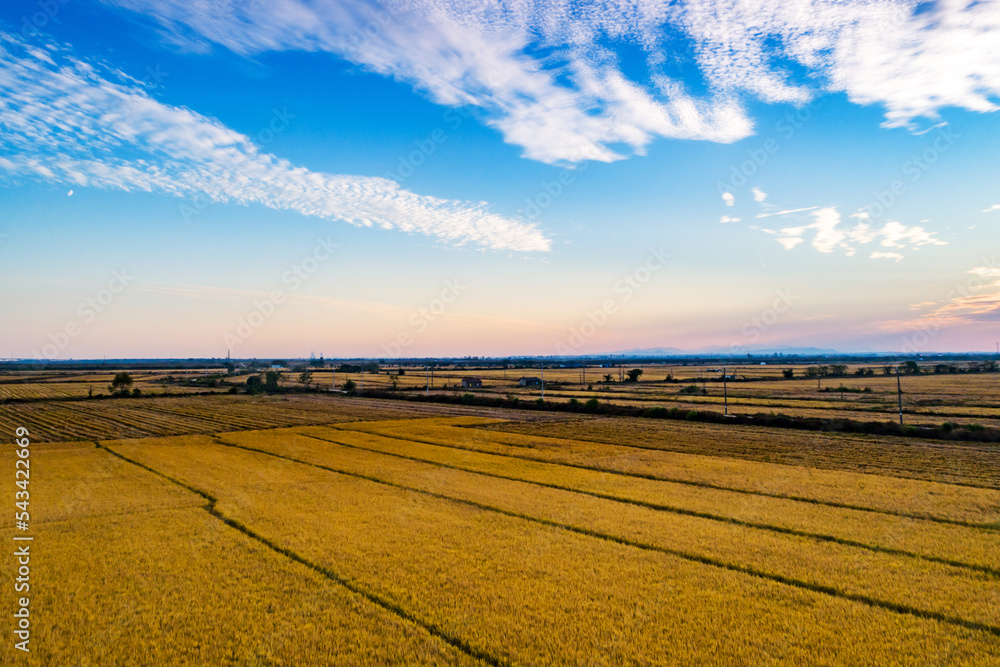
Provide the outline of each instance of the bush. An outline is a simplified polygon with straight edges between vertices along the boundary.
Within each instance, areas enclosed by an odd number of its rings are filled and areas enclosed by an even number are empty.
[[[969,423],[964,426],[965,430],[979,432],[986,430],[983,425],[976,423]]]
[[[705,391],[694,384],[692,384],[687,386],[680,389],[679,392],[681,394],[689,395],[693,394],[706,393]]]
[[[597,398],[592,398],[585,402],[583,408],[585,412],[590,413],[596,413],[599,409],[600,405]]]
[[[137,388],[133,388],[131,392],[132,397],[140,397],[141,395],[141,390]]]
[[[346,392],[355,392],[357,385],[353,380],[349,379],[343,384],[343,390]]]
[[[941,430],[947,433],[952,432],[955,426],[952,422],[944,422],[941,426]]]
[[[696,421],[699,417],[699,412],[695,410],[690,410],[692,411],[687,412],[685,416],[685,420],[692,421]]]

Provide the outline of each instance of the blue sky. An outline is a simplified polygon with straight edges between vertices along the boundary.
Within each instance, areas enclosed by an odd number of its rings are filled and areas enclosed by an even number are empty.
[[[715,348],[741,355],[763,346],[816,346],[861,351],[991,350],[995,346],[1000,298],[997,178],[1000,8],[995,2],[775,2],[754,10],[744,3],[507,3],[333,2],[234,3],[137,0],[5,2],[0,22],[0,356],[54,358],[196,356],[389,356],[593,353],[648,347]]]

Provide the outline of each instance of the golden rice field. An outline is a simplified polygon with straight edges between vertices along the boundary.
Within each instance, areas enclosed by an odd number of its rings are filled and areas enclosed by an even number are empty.
[[[0,405],[4,442],[21,419],[43,432],[32,444],[33,652],[15,655],[10,641],[0,650],[2,664],[463,665],[1000,665],[1000,450],[995,445],[894,439],[632,418],[586,418],[318,395],[287,398],[216,396]],[[14,570],[6,567],[0,584],[10,590]],[[0,458],[12,470],[13,448],[7,445]],[[13,601],[5,595],[4,617],[11,618]]]

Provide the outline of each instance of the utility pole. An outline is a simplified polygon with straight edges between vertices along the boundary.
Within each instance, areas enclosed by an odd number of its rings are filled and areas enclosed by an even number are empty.
[[[363,392],[363,382],[365,366],[365,361],[367,360],[362,359],[360,379],[359,392]]]
[[[335,391],[336,389],[336,368],[332,366],[332,382],[331,391]]]
[[[728,402],[727,379],[727,369],[724,365],[723,372],[724,393],[725,411],[725,415],[729,416],[728,415]]]
[[[541,367],[541,399],[544,400],[544,362],[542,362]]]
[[[426,391],[426,396],[429,396],[430,380],[430,366],[429,363],[426,367],[426,384],[427,382]]]
[[[900,370],[898,365],[896,366],[897,386],[898,397],[899,413],[899,421],[901,428],[903,425],[903,411],[902,404],[901,391]]]

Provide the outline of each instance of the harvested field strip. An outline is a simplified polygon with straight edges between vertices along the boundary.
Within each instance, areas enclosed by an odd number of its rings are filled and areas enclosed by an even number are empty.
[[[334,664],[365,665],[483,665],[426,632],[245,535],[226,527],[202,508],[161,509],[147,514],[83,518],[37,527],[37,541],[43,548],[31,558],[32,574],[46,584],[32,589],[32,653],[24,655],[7,642],[0,648],[0,664],[45,667],[51,665],[279,665],[316,666]],[[13,568],[4,568],[0,583],[13,589]]]
[[[445,499],[471,503],[477,508],[490,510],[664,553],[894,610],[927,615],[947,622],[964,623],[1000,634],[1000,580],[956,567],[887,554],[861,551],[853,547],[787,535],[777,535],[742,526],[654,511],[644,507],[625,507],[605,499],[583,498],[573,491],[541,489],[534,485],[459,471],[442,472],[439,465],[394,460],[379,452],[361,452],[295,437],[267,441],[256,446],[239,443],[265,439],[248,434],[214,437],[218,443],[253,451]]]
[[[923,559],[1000,576],[1000,535],[961,527],[847,510],[818,507],[793,501],[764,498],[746,499],[735,493],[618,476],[496,456],[465,451],[459,452],[443,447],[360,433],[310,427],[298,430],[303,436],[343,446],[431,464],[441,467],[582,494],[657,510],[855,547],[873,551]],[[295,440],[294,432],[280,431],[275,433],[221,434],[226,441],[252,446],[291,445]]]
[[[343,576],[325,567],[309,561],[298,554],[270,540],[239,521],[223,514],[217,507],[218,499],[210,494],[116,451],[100,443],[95,443],[100,448],[123,460],[164,478],[204,498],[208,503],[205,509],[214,517],[243,534],[259,542],[275,552],[309,568],[377,606],[398,616],[404,620],[420,627],[432,635],[471,657],[497,667],[510,664],[508,662],[474,648],[458,637],[454,637],[434,624],[420,619],[395,603],[359,586]]]
[[[854,600],[739,569],[676,557],[650,545],[636,544],[501,511],[353,475],[340,474],[280,458],[190,438],[188,444],[158,445],[149,440],[133,444],[107,443],[134,460],[220,497],[217,509],[271,543],[365,587],[499,659],[534,664],[673,664],[691,661],[707,652],[720,662],[814,662],[817,654],[832,663],[915,663],[933,656],[967,660],[982,659],[1000,650],[992,630],[974,623],[879,606],[879,601]],[[290,523],[285,508],[291,506],[307,509]]]
[[[748,427],[732,427],[728,429],[706,424],[602,417],[552,421],[542,427],[536,424],[514,421],[480,427],[526,435],[538,435],[607,444],[626,444],[676,452],[719,456],[790,465],[805,465],[816,468],[887,475],[947,483],[1000,489],[1000,448],[994,445],[922,440],[884,436],[879,437],[808,432],[790,432],[779,429],[768,429],[757,432],[767,437],[749,437]]]
[[[335,425],[339,429],[359,431],[422,443],[508,456],[543,463],[553,463],[589,470],[816,504],[994,530],[1000,527],[1000,492],[992,489],[981,489],[897,478],[831,471],[670,452],[648,448],[639,450],[628,445],[594,444],[571,440],[458,428],[449,425],[447,419],[412,420],[408,429],[402,421],[371,422]]]

